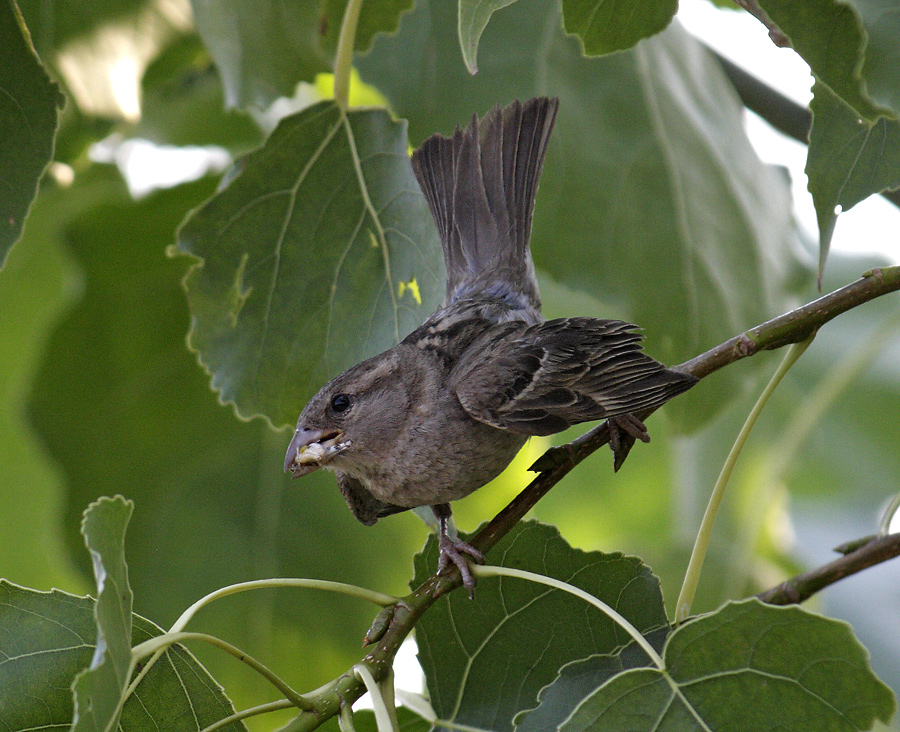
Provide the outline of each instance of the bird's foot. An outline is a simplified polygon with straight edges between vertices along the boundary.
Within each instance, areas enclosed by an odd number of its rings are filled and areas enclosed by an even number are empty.
[[[451,539],[449,535],[443,532],[439,536],[439,550],[438,573],[441,574],[454,565],[459,569],[464,586],[468,592],[470,599],[474,599],[474,591],[477,581],[470,568],[464,554],[469,555],[476,563],[485,563],[485,557],[483,553],[466,542]]]
[[[607,419],[610,436],[610,447],[614,455],[614,471],[618,470],[624,462],[637,439],[647,443],[651,440],[645,424],[632,414],[621,414]]]

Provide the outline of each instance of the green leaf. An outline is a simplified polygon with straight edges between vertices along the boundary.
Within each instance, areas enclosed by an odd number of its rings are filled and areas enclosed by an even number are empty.
[[[422,1],[395,38],[379,38],[370,54],[359,62],[361,74],[388,95],[393,109],[408,119],[414,142],[438,131],[449,135],[454,127],[510,98],[545,94],[560,95],[560,111],[548,152],[535,209],[532,243],[536,266],[567,287],[599,297],[607,307],[601,316],[635,321],[645,331],[647,352],[666,363],[679,363],[786,309],[794,299],[799,278],[806,277],[795,238],[787,180],[780,172],[760,162],[743,131],[742,107],[716,61],[677,24],[623,53],[584,59],[577,41],[558,32],[559,10],[553,3],[521,0],[492,18],[492,30],[479,44],[479,74],[471,78],[459,64],[456,18],[450,3]],[[744,378],[731,368],[680,399],[667,408],[686,427],[696,427],[725,406],[747,386]],[[587,314],[580,312],[556,312],[555,316]]]
[[[333,375],[390,346],[421,322],[443,295],[443,269],[437,235],[408,160],[405,124],[392,121],[386,110],[342,111],[334,102],[324,102],[283,120],[262,148],[246,158],[236,179],[189,218],[179,232],[178,248],[202,259],[185,281],[194,321],[189,341],[212,376],[213,387],[244,416],[264,415],[278,426],[293,423],[303,404]]]
[[[540,732],[557,727],[560,720],[567,719],[580,701],[615,675],[629,669],[651,666],[652,662],[640,647],[633,641],[616,653],[591,656],[585,659],[570,662],[562,667],[557,678],[550,684],[542,689],[539,695],[540,704],[534,709],[520,714],[515,718],[515,732]],[[669,626],[647,634],[647,639],[658,653],[662,653],[666,638],[670,631]]]
[[[896,7],[892,0],[886,3],[880,0],[849,2],[838,0],[815,0],[798,4],[790,0],[760,0],[760,5],[790,40],[792,46],[809,65],[814,75],[824,83],[862,118],[871,121],[885,115],[896,117],[900,112],[900,87],[892,71],[896,64],[897,42],[896,20],[891,17],[890,8]]]
[[[354,46],[356,53],[365,53],[370,49],[377,33],[393,33],[397,31],[403,14],[411,10],[414,5],[414,0],[378,0],[378,2],[363,2],[360,11]],[[348,0],[328,0],[324,16],[327,28],[324,37],[325,43],[333,54],[336,49],[341,25]]]
[[[119,702],[130,677],[133,596],[128,579],[128,571],[124,553],[125,532],[133,509],[133,503],[118,496],[114,498],[103,497],[89,506],[84,515],[82,530],[92,561],[98,596],[95,608],[97,631],[94,654],[89,668],[78,675],[74,681],[75,709],[72,732],[108,731],[117,725],[120,713]]]
[[[477,57],[478,45],[482,34],[493,13],[498,10],[511,4],[517,0],[459,0],[459,14],[458,29],[460,46],[466,67],[471,74],[477,73]]]
[[[411,711],[403,707],[397,707],[397,714],[400,732],[429,732],[434,729],[432,725]],[[368,710],[364,710],[354,714],[353,719],[356,732],[382,732],[377,729],[374,713]]]
[[[90,597],[79,597],[58,591],[43,593],[0,581],[0,654],[5,660],[0,666],[0,715],[6,728],[14,730],[59,728],[68,729],[73,717],[72,678],[91,663],[97,637],[95,613],[97,603]],[[235,711],[219,686],[189,652],[180,646],[174,646],[157,662],[124,706],[120,728],[125,732],[154,729],[175,732],[196,732]],[[132,642],[136,644],[160,634],[162,629],[136,614],[132,619]],[[247,730],[241,723],[234,723],[225,728],[230,732]]]
[[[628,642],[628,634],[605,615],[570,594],[525,581],[503,578],[481,581],[476,590],[476,602],[471,602],[464,593],[455,592],[440,600],[416,625],[416,638],[432,704],[439,718],[459,724],[500,732],[512,729],[512,718],[518,711],[535,706],[539,690],[552,681],[564,663],[596,653],[609,653]],[[642,632],[667,624],[657,578],[635,557],[572,549],[553,527],[530,521],[518,524],[488,555],[488,562],[538,572],[570,583],[607,602]],[[437,562],[436,542],[432,536],[423,553],[417,556],[415,585],[433,573]]]
[[[868,95],[878,104],[891,110],[894,118],[900,117],[900,84],[897,77],[896,71],[900,62],[900,13],[896,0],[851,0],[850,5],[860,14],[866,34],[865,59],[862,69],[862,75]]]
[[[227,107],[266,106],[280,96],[291,96],[298,81],[313,81],[316,73],[330,71],[330,56],[323,43],[322,2],[279,3],[272,0],[213,2],[193,0],[192,5],[198,32],[215,61],[221,75]]]
[[[628,0],[624,2],[608,2],[604,0],[562,0],[565,31],[577,35],[582,42],[585,53],[592,56],[606,54],[631,48],[639,41],[659,33],[668,26],[678,9],[678,0]]]
[[[218,145],[228,148],[230,152],[244,153],[262,143],[262,135],[259,128],[249,115],[239,110],[225,110],[222,86],[208,53],[197,35],[191,34],[182,37],[168,46],[148,68],[142,80],[142,119],[125,133],[129,137],[147,138],[161,145],[193,146],[198,145]]]
[[[0,269],[4,264],[10,249],[21,236],[26,217],[37,192],[38,183],[52,158],[58,118],[58,109],[64,105],[64,98],[56,84],[52,82],[38,59],[14,0],[1,0],[0,5]]]
[[[835,207],[845,211],[873,194],[900,186],[900,121],[881,118],[871,125],[860,120],[854,111],[820,82],[816,82],[811,106],[813,117],[806,171],[817,214],[820,237],[819,272],[823,272],[838,214]]]
[[[224,87],[227,107],[266,107],[280,96],[291,96],[298,82],[312,82],[317,73],[330,72],[347,0],[305,0],[301,2],[285,3],[272,0],[213,2],[206,0],[191,0],[198,30],[219,69]],[[373,37],[380,32],[393,32],[398,27],[401,15],[413,6],[412,0],[384,0],[363,3],[358,24],[355,48],[362,53],[371,45]]]
[[[876,719],[889,722],[897,706],[891,691],[870,671],[867,651],[858,643],[847,624],[819,616],[796,607],[772,608],[753,599],[727,605],[720,610],[689,622],[670,635],[665,650],[666,672],[655,669],[632,670],[618,675],[582,700],[570,718],[558,721],[560,732],[642,730],[658,732],[695,730],[709,732],[736,728],[758,730],[817,730],[824,732],[870,729]]]

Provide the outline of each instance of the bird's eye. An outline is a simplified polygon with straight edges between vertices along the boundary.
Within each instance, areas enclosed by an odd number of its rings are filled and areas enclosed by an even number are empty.
[[[346,411],[351,405],[351,400],[349,395],[340,393],[333,396],[330,403],[331,407],[334,412],[339,413]]]

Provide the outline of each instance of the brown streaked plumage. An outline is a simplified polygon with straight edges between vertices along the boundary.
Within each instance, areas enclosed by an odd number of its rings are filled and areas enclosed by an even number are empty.
[[[479,551],[448,536],[449,502],[466,496],[500,474],[531,435],[553,434],[581,422],[610,418],[611,426],[647,440],[644,426],[630,415],[636,411],[655,408],[694,385],[696,378],[670,370],[642,352],[635,326],[619,321],[577,317],[544,321],[528,244],[535,194],[557,107],[556,99],[538,98],[496,110],[448,138],[433,135],[413,155],[412,164],[439,230],[448,273],[445,303],[397,346],[353,367],[324,386],[302,410],[283,467],[297,478],[322,466],[335,472],[341,492],[354,515],[367,526],[388,515],[418,506],[431,505],[439,522],[440,570],[456,565],[470,594],[475,584],[463,553],[482,561]]]

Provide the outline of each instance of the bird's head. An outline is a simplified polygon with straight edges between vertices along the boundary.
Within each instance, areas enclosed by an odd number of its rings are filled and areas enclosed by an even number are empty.
[[[391,442],[392,434],[403,429],[409,408],[408,393],[396,354],[388,351],[349,369],[328,383],[313,397],[302,411],[285,457],[284,469],[296,479],[321,467],[327,467],[355,474],[365,469],[366,464],[378,460]]]

